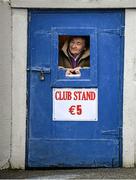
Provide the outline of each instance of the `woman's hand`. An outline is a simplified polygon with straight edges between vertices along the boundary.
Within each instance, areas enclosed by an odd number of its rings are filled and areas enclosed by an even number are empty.
[[[80,67],[77,67],[75,68],[74,69],[75,74],[80,74]]]
[[[69,75],[80,74],[80,67],[77,67],[73,69],[70,68],[66,70],[66,75]]]
[[[66,71],[66,75],[72,75],[73,73],[73,69],[67,69]]]

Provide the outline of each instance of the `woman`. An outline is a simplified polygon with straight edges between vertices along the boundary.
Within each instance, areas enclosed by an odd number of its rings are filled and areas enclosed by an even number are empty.
[[[66,73],[67,75],[74,74],[79,74],[80,72],[80,68],[85,67],[90,67],[90,52],[88,46],[88,41],[86,37],[82,36],[71,36],[68,41],[65,42],[59,55],[59,67],[62,67],[67,69]]]

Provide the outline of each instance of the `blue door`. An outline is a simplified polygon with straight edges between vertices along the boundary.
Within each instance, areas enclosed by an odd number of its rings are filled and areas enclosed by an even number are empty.
[[[121,166],[122,158],[122,99],[123,65],[123,44],[124,12],[121,10],[79,10],[58,10],[52,11],[32,10],[29,12],[28,47],[28,110],[27,133],[27,154],[26,163],[27,167],[91,167],[117,167]],[[78,61],[76,61],[74,52],[70,51],[70,45],[78,39],[82,39],[83,43],[84,51],[80,51],[80,55],[78,57]],[[61,60],[61,51],[67,43],[66,53],[72,58],[72,64],[63,65]],[[89,53],[88,59],[84,65],[80,58],[87,49]],[[75,61],[81,64],[79,69],[74,65]]]

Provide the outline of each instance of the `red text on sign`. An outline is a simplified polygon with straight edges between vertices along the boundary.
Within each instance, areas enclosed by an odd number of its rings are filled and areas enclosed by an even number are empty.
[[[86,92],[80,91],[74,91],[74,98],[72,99],[77,100],[94,100],[96,95],[95,96],[95,92],[91,91],[84,91]]]
[[[80,105],[72,105],[69,109],[70,114],[75,115],[81,115],[82,113],[82,106]]]
[[[71,91],[56,91],[55,95],[55,99],[58,100],[71,100],[72,99],[72,95]]]
[[[55,94],[55,99],[58,100],[95,100],[96,96],[96,95],[94,91],[73,91],[75,92],[67,91],[56,91]]]

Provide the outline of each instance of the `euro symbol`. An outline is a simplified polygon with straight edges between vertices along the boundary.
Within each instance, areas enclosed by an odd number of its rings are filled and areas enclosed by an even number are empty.
[[[75,115],[75,107],[77,106],[73,105],[69,108],[69,112],[73,115]]]

